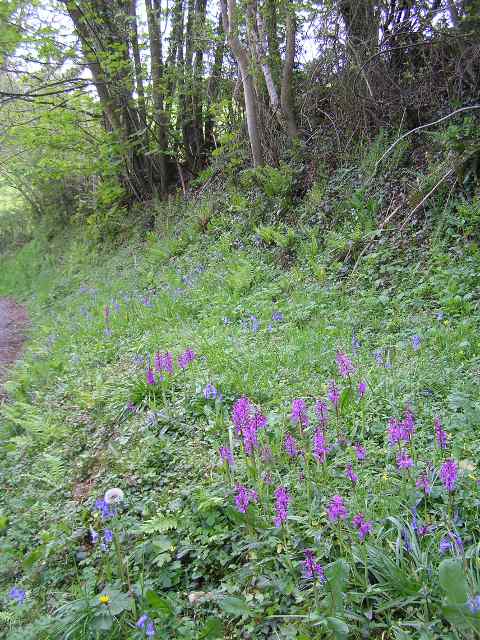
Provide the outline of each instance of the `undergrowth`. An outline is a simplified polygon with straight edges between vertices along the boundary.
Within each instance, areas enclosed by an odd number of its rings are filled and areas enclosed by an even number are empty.
[[[143,242],[104,250],[73,240],[48,247],[38,238],[2,262],[0,293],[27,300],[32,319],[27,349],[5,385],[10,400],[1,407],[0,588],[0,628],[5,639],[182,638],[474,638],[479,634],[478,517],[479,500],[478,387],[480,356],[478,301],[479,251],[476,243],[478,204],[465,197],[432,201],[427,218],[408,230],[409,243],[391,227],[380,233],[375,219],[384,200],[357,187],[340,202],[330,200],[336,184],[321,179],[303,202],[300,223],[293,227],[280,216],[286,196],[281,177],[269,178],[270,192],[198,201],[182,224],[160,227]],[[108,505],[103,498],[110,488],[120,489]],[[275,200],[279,217],[263,214]],[[255,214],[247,221],[241,207],[251,207]],[[445,479],[445,463],[450,465],[450,485]],[[335,217],[324,208],[334,201]]]

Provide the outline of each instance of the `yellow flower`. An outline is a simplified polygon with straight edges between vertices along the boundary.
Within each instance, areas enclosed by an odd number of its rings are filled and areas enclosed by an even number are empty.
[[[108,595],[102,594],[104,595],[100,595],[99,598],[100,603],[103,604],[107,605],[109,603],[110,599]]]
[[[387,480],[388,480],[389,477],[387,473],[385,472],[382,477],[384,478],[382,479],[386,481]]]

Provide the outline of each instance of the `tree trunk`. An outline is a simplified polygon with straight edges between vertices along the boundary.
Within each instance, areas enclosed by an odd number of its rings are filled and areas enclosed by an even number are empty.
[[[150,44],[151,59],[152,93],[154,110],[155,130],[159,151],[158,157],[160,184],[160,192],[163,197],[167,192],[168,181],[167,170],[168,134],[168,125],[164,108],[164,97],[162,85],[163,81],[163,62],[161,32],[161,0],[145,0]]]
[[[296,17],[293,9],[287,8],[286,27],[286,46],[285,59],[283,64],[281,88],[281,107],[287,126],[288,137],[291,141],[296,138],[298,134],[297,125],[295,116],[292,86],[293,82],[293,71],[295,56],[296,28]]]
[[[207,87],[207,107],[205,117],[205,131],[204,135],[205,143],[205,151],[212,149],[215,145],[214,134],[214,123],[212,109],[213,104],[217,98],[218,94],[219,82],[222,70],[225,46],[225,36],[223,28],[222,14],[220,12],[219,16],[217,30],[217,43],[215,49],[213,66]]]
[[[242,44],[238,36],[236,20],[236,4],[235,0],[220,0],[224,28],[232,52],[239,66],[243,85],[245,104],[248,131],[254,168],[264,165],[263,153],[261,143],[261,132],[257,109],[257,102],[251,70],[251,61],[246,49]]]

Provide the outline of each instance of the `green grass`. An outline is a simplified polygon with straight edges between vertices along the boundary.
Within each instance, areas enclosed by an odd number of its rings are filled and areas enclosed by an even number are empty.
[[[12,401],[3,406],[0,420],[1,460],[0,570],[1,632],[8,640],[31,638],[145,638],[134,623],[144,611],[155,621],[157,638],[477,638],[480,618],[470,613],[464,598],[478,594],[478,445],[480,345],[477,287],[480,258],[474,243],[422,246],[405,251],[382,244],[365,258],[356,274],[342,279],[331,255],[310,253],[305,240],[287,271],[279,267],[278,248],[262,248],[244,229],[240,249],[236,233],[221,220],[201,236],[189,222],[178,233],[102,253],[78,242],[48,252],[38,239],[2,262],[0,292],[26,300],[33,320],[27,349],[6,386]],[[235,439],[236,467],[231,475],[220,462],[217,449],[233,438],[230,417],[232,403],[245,394],[268,416],[268,428],[258,433],[262,445],[271,447],[273,460],[248,459]],[[326,466],[317,465],[309,452],[315,426],[313,405],[334,378],[343,389],[339,419],[332,414],[326,434],[331,449]],[[387,419],[401,416],[407,404],[414,411],[417,426],[412,448],[415,471],[399,473],[386,438]],[[169,350],[176,357],[190,346],[199,355],[193,363],[153,389],[145,384],[146,355]],[[450,499],[436,476],[444,455],[433,447],[433,418],[439,415],[449,436],[448,454],[461,464],[458,488]],[[117,515],[108,525],[116,540],[105,552],[91,542],[91,528],[102,536],[104,527],[93,505],[109,487],[120,487],[126,495]],[[327,522],[326,507],[334,494],[343,495],[351,517],[361,510],[375,525],[363,545],[349,519],[336,525]],[[357,371],[351,385],[339,379],[335,358],[337,350],[352,354],[352,335],[362,344],[353,358]],[[273,527],[275,487],[286,485],[292,497],[287,526]],[[328,579],[322,584],[302,579],[303,549],[312,548]],[[292,398],[307,400],[311,423],[304,437],[289,419]],[[243,515],[234,509],[234,484],[255,488],[259,499]],[[439,541],[450,532],[462,537],[464,553],[448,552],[440,573]],[[423,470],[436,474],[432,494],[424,500],[414,482]],[[289,460],[282,446],[285,433],[292,433],[307,456]],[[412,509],[416,504],[419,522],[430,527],[427,536],[417,536],[412,528]],[[17,605],[7,597],[14,584],[27,590],[25,604]],[[361,441],[367,449],[367,461],[357,463],[350,443]],[[205,399],[203,389],[210,382],[222,393],[222,401]],[[361,478],[354,488],[344,475],[349,462]],[[355,387],[361,378],[368,383],[366,397],[359,401]],[[411,347],[413,334],[422,338],[418,352]],[[110,595],[109,605],[99,603],[101,593]],[[375,351],[391,366],[377,365]],[[261,480],[270,473],[272,485]]]

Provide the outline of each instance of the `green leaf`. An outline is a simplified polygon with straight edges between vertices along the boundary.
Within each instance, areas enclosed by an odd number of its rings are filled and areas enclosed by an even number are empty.
[[[224,637],[224,627],[223,623],[219,618],[213,617],[208,617],[204,625],[199,634],[199,640],[210,640],[222,638]]]
[[[327,617],[327,621],[328,627],[332,632],[335,638],[339,640],[343,640],[348,637],[349,629],[348,625],[340,619],[331,617]]]
[[[468,598],[468,587],[462,566],[460,562],[452,559],[446,559],[441,562],[439,569],[439,580],[441,587],[445,590],[447,599],[452,604],[461,604],[466,602]]]
[[[113,620],[112,616],[107,612],[103,612],[96,615],[93,620],[93,629],[97,631],[106,631],[110,630],[113,624]]]
[[[244,599],[231,596],[222,598],[219,602],[219,606],[228,614],[234,616],[251,615],[250,609]]]
[[[34,564],[44,556],[44,550],[45,550],[43,545],[41,545],[28,554],[23,561],[23,568],[27,569],[31,568]]]
[[[173,610],[168,600],[161,597],[153,591],[148,591],[145,596],[146,599],[150,606],[161,614],[165,616],[169,616],[173,615]]]
[[[326,575],[329,588],[331,592],[332,605],[337,612],[343,610],[343,593],[345,589],[348,577],[350,571],[350,567],[346,561],[342,559],[339,559],[326,568]]]

